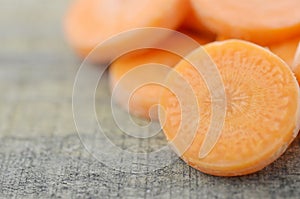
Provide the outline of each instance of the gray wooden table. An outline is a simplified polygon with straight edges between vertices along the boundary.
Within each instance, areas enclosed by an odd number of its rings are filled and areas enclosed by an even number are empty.
[[[274,163],[258,173],[242,177],[224,178],[208,176],[191,168],[180,160],[176,160],[172,164],[157,170],[144,173],[123,172],[112,169],[90,155],[82,145],[76,131],[73,120],[71,103],[72,97],[72,88],[76,72],[80,63],[64,40],[61,26],[61,20],[67,5],[72,1],[54,0],[50,1],[32,0],[1,0],[0,5],[0,169],[0,198],[299,198],[300,194],[300,142],[299,135],[285,154]],[[122,134],[107,122],[107,131],[116,144],[125,149],[135,145],[140,146],[145,144],[143,140],[136,141]],[[146,143],[147,147],[163,144],[162,135],[158,135]],[[107,90],[100,93],[97,98],[100,102],[108,96]],[[99,110],[99,117],[105,121],[105,111]]]

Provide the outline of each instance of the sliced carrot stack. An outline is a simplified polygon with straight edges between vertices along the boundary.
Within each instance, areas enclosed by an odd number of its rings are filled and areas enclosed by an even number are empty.
[[[262,45],[270,44],[275,42],[282,41],[300,34],[300,4],[298,0],[251,0],[253,1],[245,0],[191,0],[193,6],[199,19],[203,22],[205,26],[213,32],[226,38],[237,38],[255,42]]]
[[[182,58],[181,56],[163,50],[155,49],[148,49],[146,50],[141,50],[132,52],[125,55],[116,60],[110,67],[109,71],[111,90],[113,90],[122,78],[130,72],[132,72],[129,81],[120,82],[121,85],[115,91],[114,100],[124,108],[128,110],[131,114],[148,119],[157,119],[157,107],[154,106],[158,104],[160,94],[164,88],[163,86],[156,84],[150,84],[142,86],[133,92],[132,88],[135,81],[140,83],[139,79],[152,79],[159,82],[163,82],[169,71],[164,68],[154,67],[160,64],[162,64],[168,67],[172,67],[178,63]],[[195,40],[198,44],[190,46],[190,42],[186,42],[179,38],[177,34],[172,35],[164,41],[162,42],[162,46],[170,46],[174,51],[186,54],[196,48],[201,44],[207,43],[211,41],[211,38],[183,30],[183,33]],[[134,75],[133,70],[145,64],[149,64],[153,65],[153,69],[145,71],[137,71]],[[130,100],[128,105],[128,99],[123,96],[128,96],[131,95]]]
[[[211,121],[212,113],[210,92],[204,79],[190,63],[183,60],[174,68],[174,72],[180,74],[193,87],[199,108],[199,125],[196,130],[195,138],[192,143],[182,154],[182,159],[193,167],[205,173],[220,176],[234,176],[248,174],[260,170],[275,160],[282,154],[297,135],[299,127],[299,88],[296,80],[287,64],[268,50],[252,43],[239,40],[227,40],[220,42],[215,42],[205,45],[204,49],[216,65],[223,81],[226,95],[226,113],[223,127],[219,138],[210,152],[205,156],[200,158],[200,149],[205,139],[209,140],[211,135],[207,134]],[[179,133],[186,134],[188,127],[180,128],[182,118],[181,106],[189,106],[185,104],[180,104],[175,94],[165,89],[160,98],[160,104],[163,111],[163,130],[169,142],[173,141]],[[194,62],[201,63],[201,57],[202,49],[197,49],[187,57]],[[182,84],[172,77],[172,71],[166,81],[175,87],[180,87]],[[175,149],[182,148],[180,142],[176,142]],[[198,118],[189,118],[193,122]],[[179,128],[181,132],[177,132]]]
[[[141,0],[131,0],[127,1],[121,0],[76,0],[71,6],[68,12],[67,12],[64,25],[66,36],[70,44],[81,57],[87,56],[95,46],[106,40],[112,36],[121,32],[135,28],[148,27],[159,27],[173,29],[177,28],[185,17],[188,7],[185,0]],[[153,40],[153,42],[157,42],[156,38],[161,39],[159,35],[146,36],[142,34],[140,35],[133,34],[131,37],[118,39],[111,43],[99,52],[94,52],[90,59],[91,61],[100,62],[109,61],[113,56],[114,51],[127,45],[145,40]]]

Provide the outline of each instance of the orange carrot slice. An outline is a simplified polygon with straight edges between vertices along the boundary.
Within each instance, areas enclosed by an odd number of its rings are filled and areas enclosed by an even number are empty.
[[[133,76],[134,80],[130,80],[125,82],[120,82],[121,86],[115,91],[114,100],[124,108],[128,110],[131,114],[148,119],[157,119],[157,107],[155,107],[159,100],[159,95],[165,87],[157,84],[150,84],[142,86],[133,92],[132,88],[134,82],[139,82],[138,79],[142,79],[146,77],[149,79],[159,79],[163,81],[169,71],[157,68],[159,69],[153,69],[147,72],[137,72],[140,74]],[[152,63],[153,66],[160,64],[170,67],[173,67],[183,58],[178,55],[173,54],[173,53],[157,49],[148,49],[146,50],[140,50],[129,53],[116,60],[110,67],[109,71],[111,90],[115,88],[120,79],[130,71],[144,64]],[[193,50],[190,46],[184,46],[190,44],[189,42],[179,41],[176,35],[171,36],[164,41],[164,45],[170,46],[177,52],[190,49],[190,51]],[[198,34],[182,30],[182,32],[189,36],[200,44],[204,44],[210,42],[212,39]],[[132,92],[129,104],[124,96],[128,95]]]
[[[251,41],[263,45],[285,40],[300,34],[300,4],[298,0],[267,0],[263,1],[259,0],[254,0],[250,1],[244,0],[191,0],[193,6],[196,11],[197,15],[203,22],[205,26],[218,35],[221,35],[228,38],[237,38]]]
[[[193,7],[189,2],[189,8],[186,16],[182,25],[182,27],[188,29],[196,31],[201,33],[205,33],[209,35],[213,35],[213,33],[206,28],[200,18],[197,17],[194,9]]]
[[[216,37],[216,41],[223,41],[229,39],[229,38],[224,37],[226,36],[219,35]]]
[[[294,59],[296,50],[298,45],[300,41],[300,37],[298,37],[282,42],[270,45],[269,47],[271,51],[280,57],[290,66],[292,66]]]
[[[180,74],[192,87],[198,102],[200,121],[193,142],[181,156],[183,160],[193,167],[205,173],[220,176],[234,176],[248,174],[260,170],[275,160],[282,154],[297,135],[299,127],[299,88],[296,80],[287,64],[268,50],[252,43],[239,40],[227,40],[222,42],[214,42],[204,46],[205,50],[217,66],[224,84],[226,96],[226,114],[224,124],[219,138],[210,152],[204,157],[199,157],[201,147],[205,139],[209,140],[210,136],[207,132],[211,122],[212,112],[211,105],[212,103],[210,93],[203,78],[189,62],[183,60],[174,68],[174,72]],[[164,111],[162,115],[163,129],[168,141],[173,141],[181,124],[181,106],[189,106],[185,104],[180,105],[175,95],[165,89],[160,98],[160,105]],[[201,64],[201,49],[197,49],[188,55],[188,59]],[[172,71],[166,81],[175,87],[179,87],[183,84],[171,77]],[[184,127],[180,133],[187,134],[188,127]],[[175,149],[182,148],[180,143],[174,145]],[[198,118],[190,118],[191,122]]]
[[[159,95],[164,88],[157,84],[148,84],[141,87],[134,91],[132,87],[133,82],[129,81],[122,81],[119,86],[117,90],[113,90],[116,86],[121,78],[125,75],[131,70],[145,64],[153,63],[152,66],[154,67],[160,64],[166,65],[171,67],[180,61],[180,57],[168,52],[160,50],[143,50],[129,53],[121,57],[111,65],[109,70],[110,82],[111,91],[115,92],[113,96],[115,101],[125,109],[132,114],[136,116],[142,117],[148,119],[157,119],[157,111],[154,105],[158,104]],[[167,70],[152,69],[154,70],[147,70],[147,72],[134,72],[137,74],[131,75],[133,79],[137,82],[142,81],[136,79],[142,79],[146,76],[164,79],[168,72]],[[130,95],[129,105],[127,98],[122,96]]]
[[[299,42],[296,50],[295,53],[292,65],[292,68],[293,72],[294,72],[300,86],[300,42]]]
[[[64,25],[66,36],[70,44],[81,57],[85,57],[94,47],[112,36],[121,32],[135,28],[148,27],[158,27],[174,29],[178,27],[186,15],[187,7],[185,0],[142,0],[144,1],[134,0],[125,1],[121,0],[76,0],[71,6],[68,12],[67,12]],[[156,37],[160,39],[159,35],[152,35],[152,37],[141,35],[132,34],[131,38],[124,38],[114,41],[113,44],[108,45],[105,49],[100,52],[94,52],[90,59],[91,61],[100,62],[109,61],[112,57],[113,52],[125,45],[129,45],[133,42],[139,42],[142,40],[150,40],[157,43]]]
[[[269,47],[271,51],[280,57],[290,66],[296,77],[299,83],[300,83],[300,46],[299,48],[300,38],[298,37],[280,43],[274,44]]]

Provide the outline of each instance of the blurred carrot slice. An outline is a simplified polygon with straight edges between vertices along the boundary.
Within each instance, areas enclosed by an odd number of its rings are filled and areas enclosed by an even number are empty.
[[[300,41],[300,37],[297,37],[286,41],[274,44],[269,46],[270,50],[274,53],[280,57],[290,66],[292,66],[294,59],[296,51],[297,48]]]
[[[185,17],[187,9],[186,0],[141,0],[87,0],[76,0],[70,7],[66,15],[64,24],[66,37],[70,44],[81,57],[85,57],[96,45],[104,41],[112,36],[121,32],[135,28],[148,27],[159,27],[173,29],[177,28]],[[152,37],[140,38],[138,37],[145,37],[145,35],[135,35],[133,34],[131,38],[122,39],[115,42],[113,47],[109,46],[100,53],[95,52],[94,56],[90,57],[90,60],[96,62],[103,62],[111,60],[111,54],[118,48],[136,41],[137,42],[143,39],[156,42],[155,37],[160,38],[159,35],[152,35]]]
[[[294,72],[300,86],[300,42],[299,42],[295,53],[293,62],[292,67],[293,72]]]
[[[238,38],[254,42],[263,45],[269,44],[280,41],[282,41],[300,34],[300,4],[298,0],[251,0],[253,1],[245,0],[191,0],[198,17],[210,30],[218,35],[221,35],[227,38]]]
[[[204,141],[208,136],[207,132],[212,114],[210,93],[203,78],[189,62],[182,61],[173,69],[178,73],[190,84],[194,91],[198,102],[200,113],[200,122],[196,132],[195,138],[192,143],[182,155],[182,159],[191,166],[205,173],[220,176],[233,176],[249,174],[260,170],[275,160],[282,154],[297,135],[299,127],[299,88],[296,80],[287,64],[268,50],[252,43],[239,40],[228,40],[221,42],[214,42],[204,46],[205,50],[217,66],[224,84],[226,96],[226,114],[223,128],[220,136],[212,150],[204,158],[200,158],[199,152]],[[180,127],[182,114],[180,105],[175,95],[165,89],[160,98],[160,104],[164,110],[163,129],[167,138],[170,142],[177,136],[177,132]],[[193,61],[200,63],[201,51],[195,50],[187,57]],[[181,83],[168,76],[167,80],[170,85],[181,87]],[[188,128],[182,128],[181,133],[187,134]],[[179,143],[175,148],[182,148]],[[193,121],[198,118],[189,118]]]
[[[197,17],[194,9],[192,5],[189,2],[189,8],[186,16],[182,25],[182,27],[188,29],[196,31],[200,33],[204,33],[210,35],[214,35],[211,31],[207,29],[203,23],[200,18]]]
[[[116,91],[114,100],[124,108],[128,110],[131,114],[148,119],[156,119],[158,118],[156,105],[158,104],[160,94],[164,88],[164,87],[157,84],[151,84],[145,85],[134,91],[131,88],[134,81],[137,82],[139,78],[158,79],[164,80],[168,72],[163,69],[155,69],[136,75],[133,80],[125,83],[130,85],[121,85]],[[111,91],[115,88],[120,79],[130,71],[144,64],[150,64],[154,66],[160,64],[170,67],[173,67],[183,58],[178,55],[163,50],[155,49],[148,49],[131,52],[119,58],[110,66],[109,72]],[[163,42],[162,46],[167,45],[177,52],[189,51],[193,50],[193,46],[186,46],[190,42],[179,41],[177,35],[172,35]],[[211,39],[201,35],[183,30],[183,33],[190,37],[200,44],[204,44],[211,41]],[[127,100],[124,96],[129,94],[133,92],[128,105]]]

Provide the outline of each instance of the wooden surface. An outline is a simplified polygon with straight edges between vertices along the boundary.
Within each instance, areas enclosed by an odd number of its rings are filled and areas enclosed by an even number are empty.
[[[189,167],[180,160],[175,160],[172,164],[161,169],[140,174],[131,172],[122,172],[114,170],[100,162],[90,155],[81,144],[74,125],[71,106],[73,82],[80,62],[74,55],[65,42],[61,28],[61,20],[67,4],[72,1],[54,0],[50,1],[32,0],[1,0],[0,15],[0,128],[0,198],[149,198],[299,198],[300,192],[300,142],[299,135],[285,154],[274,163],[258,173],[243,177],[227,178],[214,177],[203,174]],[[107,116],[105,110],[99,108],[98,113],[99,118],[105,120],[107,135],[121,148],[129,150],[164,145],[164,140],[161,134],[147,141],[133,139],[129,136],[125,136],[106,120]],[[107,89],[96,95],[99,103],[110,95]],[[141,166],[137,160],[136,165]]]

